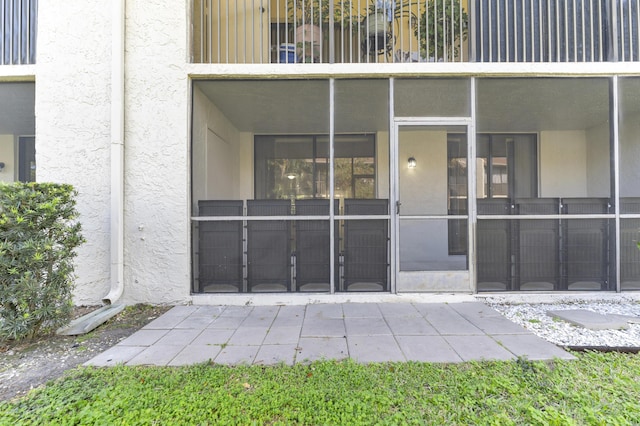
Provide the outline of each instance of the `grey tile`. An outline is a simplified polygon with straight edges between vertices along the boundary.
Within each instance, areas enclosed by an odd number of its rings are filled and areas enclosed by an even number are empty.
[[[473,324],[487,334],[491,335],[498,334],[530,334],[530,332],[520,325],[513,322],[503,316],[498,317],[490,317],[478,318],[474,320],[470,319]]]
[[[226,317],[246,317],[252,312],[253,308],[252,306],[227,306],[225,310],[219,316]]]
[[[373,303],[346,303],[342,305],[345,318],[382,318],[382,314],[377,304]]]
[[[300,337],[301,331],[302,326],[284,326],[282,327],[272,326],[269,330],[264,340],[264,344],[274,344],[278,345],[287,344],[297,344]]]
[[[346,318],[344,320],[348,337],[355,336],[385,335],[390,335],[392,334],[391,330],[383,318]]]
[[[304,337],[299,340],[296,357],[296,363],[310,362],[323,359],[340,360],[345,359],[349,357],[347,343],[345,337],[322,337],[318,338],[314,337]]]
[[[242,323],[242,327],[270,327],[273,322],[275,317],[275,313],[272,315],[256,315],[250,314]]]
[[[307,317],[304,322],[302,328],[301,336],[306,337],[344,337],[346,333],[343,319],[315,319]]]
[[[113,366],[126,363],[147,348],[146,346],[122,346],[116,345],[86,362],[84,365],[89,366],[96,366],[100,367]]]
[[[201,332],[201,330],[187,329],[175,329],[171,330],[158,340],[155,344],[160,345],[177,345],[184,346],[190,344]]]
[[[198,307],[197,306],[189,305],[188,306],[184,305],[177,305],[179,306],[175,306],[165,313],[163,316],[174,316],[185,317],[197,311]]]
[[[177,354],[168,364],[170,366],[176,366],[189,365],[211,361],[217,356],[221,349],[220,346],[204,345],[196,345],[194,344],[185,346],[182,351]]]
[[[342,304],[312,304],[307,306],[306,311],[305,317],[307,320],[312,319],[342,319],[343,315]]]
[[[157,344],[149,347],[127,362],[126,365],[142,365],[165,366],[185,347],[179,346],[157,345]]]
[[[174,327],[181,322],[186,318],[186,316],[172,315],[168,315],[167,316],[167,312],[156,319],[146,325],[141,329],[169,329]]]
[[[149,346],[155,343],[166,334],[170,331],[167,329],[141,329],[122,341],[117,344],[123,346]]]
[[[510,334],[506,335],[494,335],[492,336],[497,342],[515,355],[524,357],[530,360],[550,360],[555,358],[573,360],[574,356],[553,344],[543,339],[531,334],[527,335],[517,335]]]
[[[350,357],[356,361],[361,362],[371,362],[404,361],[406,360],[394,337],[390,335],[380,335],[378,336],[348,336],[347,341]]]
[[[483,335],[484,333],[451,308],[448,304],[416,304],[416,309],[423,314],[426,320],[442,335]]]
[[[268,329],[265,327],[246,327],[242,326],[237,328],[235,332],[231,337],[228,342],[229,345],[258,345],[262,344],[267,333]]]
[[[407,303],[379,303],[378,306],[384,317],[388,318],[391,317],[409,317],[413,318],[417,317],[421,317],[421,315],[415,308],[413,304]]]
[[[436,329],[427,322],[422,316],[418,317],[387,317],[386,320],[394,335],[437,335],[439,334]]]
[[[287,365],[293,365],[297,346],[296,344],[289,344],[285,345],[262,345],[259,350],[253,364],[271,365],[283,363]]]
[[[228,341],[235,331],[236,330],[230,329],[217,329],[209,328],[202,331],[191,343],[193,345],[220,345],[228,342]]]
[[[283,318],[303,318],[305,314],[306,309],[306,305],[292,305],[290,306],[281,306],[278,311],[276,319]]]
[[[213,316],[197,316],[193,315],[187,317],[173,328],[180,329],[198,329],[202,330],[211,324],[215,319]]]
[[[215,357],[215,363],[228,365],[249,364],[253,363],[260,346],[227,346]]]
[[[193,315],[204,316],[209,315],[213,317],[216,317],[220,315],[227,308],[224,306],[199,306],[197,310]]]
[[[509,360],[515,358],[513,354],[498,344],[495,340],[485,335],[480,336],[472,335],[466,336],[444,336],[445,339],[464,361],[479,360]]]
[[[433,362],[442,362],[449,363],[462,362],[461,358],[452,348],[444,338],[440,336],[395,336],[399,346],[408,361]]]
[[[496,317],[504,317],[499,312],[482,302],[465,302],[461,303],[452,303],[448,305],[450,307],[467,319],[477,318]]]
[[[207,326],[207,328],[224,329],[235,329],[240,326],[245,319],[245,317],[236,316],[226,317],[220,316]]]

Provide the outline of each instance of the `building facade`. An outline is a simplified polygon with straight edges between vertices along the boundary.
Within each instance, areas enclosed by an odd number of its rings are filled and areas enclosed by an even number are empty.
[[[78,256],[76,302],[212,303],[244,298],[331,297],[347,294],[376,295],[423,292],[616,292],[640,290],[640,41],[638,0],[462,0],[252,0],[197,0],[166,2],[48,2],[5,0],[3,6],[3,38],[0,71],[0,154],[6,157],[0,179],[68,182],[77,187],[86,242]]]

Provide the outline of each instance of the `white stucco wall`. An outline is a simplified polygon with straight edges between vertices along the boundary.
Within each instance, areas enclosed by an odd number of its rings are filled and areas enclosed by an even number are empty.
[[[0,162],[5,163],[4,169],[0,173],[0,182],[13,182],[15,177],[15,144],[13,135],[0,135]]]
[[[630,114],[623,117],[620,124],[619,135],[620,133],[620,193],[621,197],[640,197],[640,168],[638,165],[638,159],[640,159],[640,114]]]
[[[586,134],[587,140],[587,197],[610,197],[611,191],[610,154],[611,150],[610,145],[610,134],[609,123],[604,123],[587,130]]]
[[[540,135],[540,197],[587,197],[587,161],[586,138],[584,131],[542,131]]]
[[[187,56],[187,2],[126,2],[125,107],[125,232],[124,259],[125,269],[123,302],[178,303],[190,300],[189,189],[189,82],[184,67]],[[71,0],[63,2],[40,2],[39,7],[39,27],[36,96],[38,180],[72,183],[79,191],[78,204],[86,242],[79,250],[75,299],[76,304],[97,304],[109,290],[110,262],[110,193],[111,25],[112,3],[93,0]]]
[[[50,181],[73,184],[80,193],[77,200],[86,242],[78,251],[76,272],[77,276],[74,302],[78,304],[96,304],[109,291],[109,258],[110,130],[110,70],[111,44],[110,40],[111,12],[110,2],[94,0],[70,0],[62,2],[40,2],[38,14],[38,56],[35,112],[36,116],[38,181]]]

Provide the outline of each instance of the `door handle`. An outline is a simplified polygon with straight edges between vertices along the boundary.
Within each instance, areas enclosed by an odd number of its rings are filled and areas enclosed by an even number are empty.
[[[400,215],[400,207],[402,203],[400,201],[396,201],[396,214]]]

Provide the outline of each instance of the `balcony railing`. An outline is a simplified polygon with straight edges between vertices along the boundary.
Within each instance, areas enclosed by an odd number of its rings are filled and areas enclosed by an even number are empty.
[[[640,0],[194,0],[193,17],[193,61],[197,63],[333,63],[431,62],[591,62],[640,60]]]
[[[37,8],[37,0],[0,0],[0,65],[35,64],[36,58]]]

